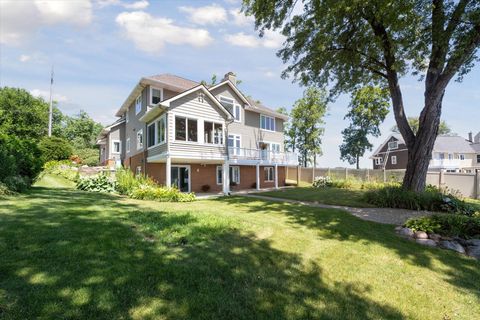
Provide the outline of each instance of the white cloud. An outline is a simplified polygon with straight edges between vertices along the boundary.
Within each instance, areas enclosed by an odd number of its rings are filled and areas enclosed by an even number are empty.
[[[30,91],[31,94],[36,97],[40,97],[47,101],[49,101],[50,97],[50,95],[49,91],[38,89],[34,89]],[[53,100],[59,102],[67,102],[68,100],[69,99],[65,96],[60,94],[56,94],[55,91],[53,95]]]
[[[242,13],[240,8],[236,8],[236,9],[229,10],[229,13],[232,15],[234,24],[238,26],[243,26],[252,25],[254,21],[254,18],[251,16],[246,16],[243,12]]]
[[[146,0],[141,0],[132,2],[117,0],[97,0],[97,4],[99,8],[104,8],[110,6],[121,6],[127,9],[137,10],[141,10],[146,8],[149,6],[149,2]]]
[[[32,57],[28,55],[22,54],[21,56],[20,54],[19,61],[22,62],[27,62],[31,60],[32,58]]]
[[[245,47],[252,48],[262,47],[269,48],[279,48],[282,44],[285,38],[285,37],[277,32],[273,31],[267,30],[263,37],[258,37],[254,35],[248,35],[242,32],[234,34],[226,35],[225,40],[229,43],[235,46]]]
[[[209,24],[214,25],[228,21],[227,20],[227,13],[225,9],[219,5],[213,4],[213,5],[201,7],[187,7],[185,6],[179,7],[179,11],[185,12],[189,14],[189,20],[196,24],[203,25],[207,25]]]
[[[84,26],[91,22],[92,16],[91,4],[90,0],[61,1],[47,0],[36,0],[32,2],[26,1],[2,0],[0,3],[0,43],[10,45],[18,45],[22,43],[44,25],[65,24]]]
[[[147,8],[149,6],[149,2],[145,0],[140,0],[142,1],[136,1],[132,3],[125,3],[124,2],[123,7],[127,9],[140,10]]]
[[[199,29],[182,27],[175,25],[172,20],[164,18],[156,18],[145,12],[136,11],[134,12],[124,12],[118,15],[116,19],[117,24],[122,27],[125,37],[133,41],[137,48],[149,53],[158,53],[162,51],[166,44],[171,44],[180,45],[185,44],[197,47],[202,47],[210,44],[213,40],[208,31],[204,29]]]

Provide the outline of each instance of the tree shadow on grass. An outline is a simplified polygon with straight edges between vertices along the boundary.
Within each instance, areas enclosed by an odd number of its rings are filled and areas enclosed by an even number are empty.
[[[258,240],[251,234],[230,228],[202,224],[191,214],[141,210],[133,204],[122,204],[117,197],[59,190],[36,190],[21,203],[0,203],[0,317],[7,319],[57,318],[152,319],[288,319],[322,318],[329,319],[401,319],[402,315],[398,311],[370,300],[365,296],[370,288],[348,283],[337,283],[334,287],[323,282],[321,268],[314,262],[304,266],[300,256],[274,249],[268,240]],[[118,213],[120,206],[125,214]]]
[[[480,262],[451,251],[423,246],[409,240],[403,239],[394,233],[394,226],[362,220],[344,211],[340,210],[316,208],[298,204],[271,201],[241,197],[221,197],[216,200],[239,206],[252,212],[276,213],[287,216],[289,221],[293,226],[304,227],[319,231],[319,237],[344,241],[376,243],[392,250],[402,258],[416,265],[434,270],[450,283],[458,288],[467,290],[480,297]],[[448,270],[435,267],[433,260],[437,260],[449,267]]]

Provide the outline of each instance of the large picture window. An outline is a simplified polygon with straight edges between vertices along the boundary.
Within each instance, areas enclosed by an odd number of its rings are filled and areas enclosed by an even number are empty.
[[[205,143],[212,144],[223,144],[223,129],[222,124],[208,121],[204,121],[204,135],[205,135],[204,139]]]
[[[196,119],[192,119],[181,117],[175,116],[175,140],[197,142],[198,140],[198,127]]]
[[[240,135],[228,135],[228,147],[232,154],[236,155],[240,155],[241,149],[241,139]]]
[[[179,117],[175,117],[175,140],[186,141],[186,118]]]
[[[263,115],[260,115],[260,128],[264,130],[273,131],[275,131],[275,119],[272,117],[267,116]]]

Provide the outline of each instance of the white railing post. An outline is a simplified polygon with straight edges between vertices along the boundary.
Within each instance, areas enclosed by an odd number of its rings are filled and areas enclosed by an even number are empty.
[[[275,163],[275,175],[274,173],[275,177],[274,177],[275,179],[275,189],[278,189],[278,164]]]
[[[260,190],[260,165],[257,161],[256,168],[256,190]]]
[[[166,187],[171,187],[171,157],[169,156],[167,156],[166,161]]]
[[[229,163],[226,159],[223,165],[223,173],[222,171],[223,177],[223,193],[226,195],[228,195],[230,191],[229,170]]]

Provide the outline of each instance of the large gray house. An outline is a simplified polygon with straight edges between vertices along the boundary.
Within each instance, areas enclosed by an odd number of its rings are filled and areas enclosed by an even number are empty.
[[[102,151],[100,156],[102,164],[114,166],[122,164],[138,174],[146,174],[162,185],[174,186],[183,191],[219,191],[228,192],[232,189],[239,189],[277,187],[285,184],[285,165],[298,165],[297,155],[284,151],[283,126],[288,117],[244,96],[237,86],[235,74],[229,72],[220,83],[210,86],[169,74],[164,74],[142,78],[134,87],[116,114],[119,120],[104,129],[98,141]]]
[[[480,132],[474,136],[470,132],[468,139],[462,137],[457,135],[442,135],[438,136],[435,142],[429,166],[429,171],[437,171],[444,170],[448,172],[474,172],[475,169],[480,169]],[[384,169],[388,170],[395,169],[406,169],[408,157],[408,151],[404,140],[400,134],[391,134],[375,151],[371,157],[374,169]]]

